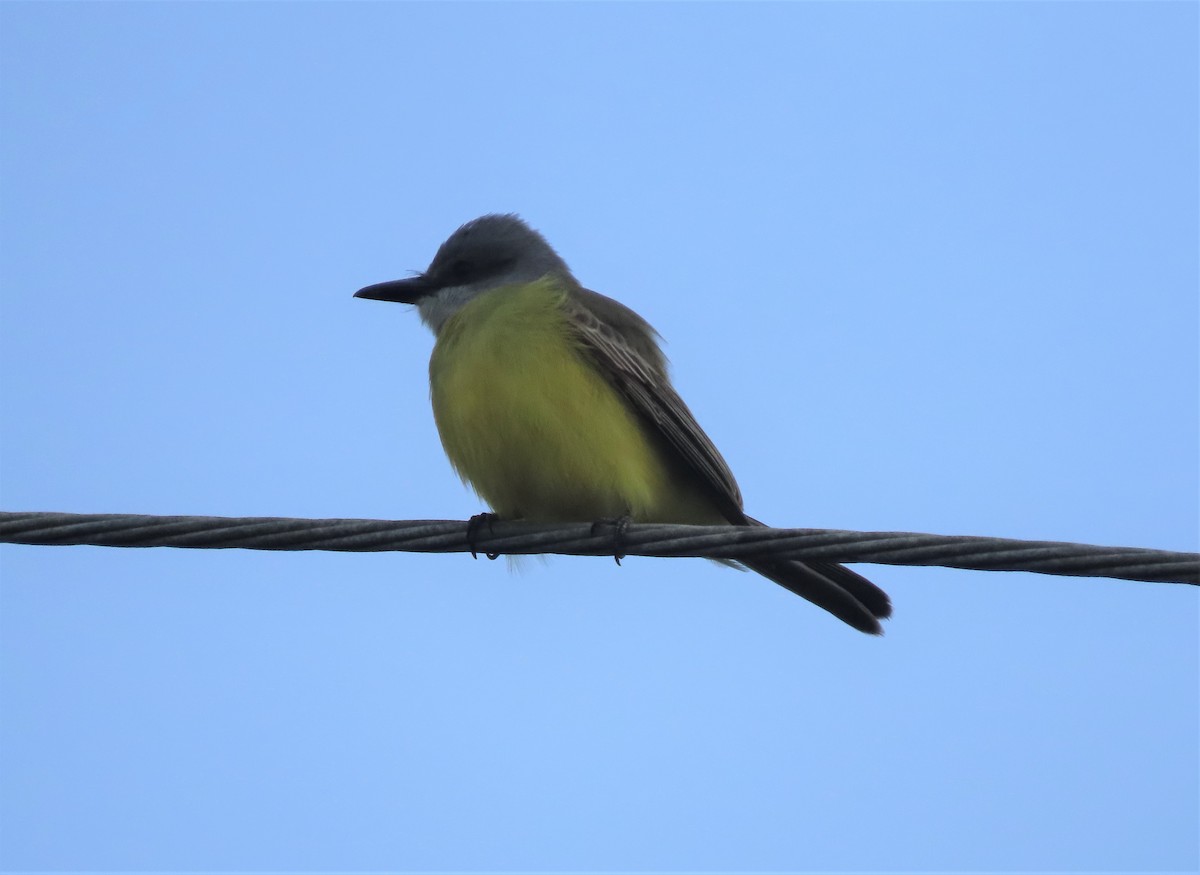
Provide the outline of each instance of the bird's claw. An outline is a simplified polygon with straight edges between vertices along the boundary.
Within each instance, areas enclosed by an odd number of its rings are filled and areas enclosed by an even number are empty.
[[[492,525],[497,515],[491,512],[485,512],[471,516],[467,523],[467,539],[473,559],[477,559],[476,539],[481,527],[486,523],[488,530],[488,534],[492,534]],[[484,551],[489,560],[495,560],[500,554]]]
[[[624,547],[625,533],[633,519],[628,513],[616,518],[596,520],[592,525],[590,533],[593,537],[598,534],[598,529],[602,526],[609,526],[614,528],[613,541],[614,559],[617,565],[621,566],[621,561],[625,556]]]

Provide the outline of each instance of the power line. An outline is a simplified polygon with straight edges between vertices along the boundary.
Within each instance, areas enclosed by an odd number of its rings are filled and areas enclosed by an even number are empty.
[[[538,554],[613,556],[618,543],[615,528],[584,523],[544,524],[499,521],[471,527],[462,521],[398,521],[355,519],[246,518],[31,512],[0,512],[0,543],[128,547],[231,548],[266,550],[316,550],[350,552],[399,551],[438,553]],[[762,557],[918,566],[936,566],[989,571],[1026,571],[1057,575],[1105,577],[1128,580],[1200,585],[1200,554],[1140,548],[1098,546],[1072,543],[896,532],[863,532],[817,529],[778,529],[758,527],[628,524],[618,537],[621,555],[739,559]]]

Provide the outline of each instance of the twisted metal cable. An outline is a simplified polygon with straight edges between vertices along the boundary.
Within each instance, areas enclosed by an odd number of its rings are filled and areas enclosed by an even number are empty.
[[[461,521],[396,521],[357,519],[246,518],[30,512],[0,512],[0,543],[134,547],[235,548],[267,550],[462,552],[612,556],[616,542],[613,528],[580,523],[551,525],[500,521],[475,526],[473,532]],[[934,566],[993,571],[1028,571],[1056,575],[1105,577],[1129,580],[1200,585],[1200,553],[969,536],[756,527],[629,524],[619,536],[622,555],[743,559],[762,557],[921,566]]]

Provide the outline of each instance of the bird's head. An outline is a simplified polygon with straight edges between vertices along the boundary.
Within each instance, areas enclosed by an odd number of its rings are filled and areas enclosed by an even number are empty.
[[[356,292],[355,297],[413,304],[418,307],[422,320],[436,332],[456,312],[479,295],[503,286],[536,281],[550,273],[574,281],[568,267],[543,236],[514,214],[489,214],[465,223],[441,245],[426,271],[409,278],[371,285]]]

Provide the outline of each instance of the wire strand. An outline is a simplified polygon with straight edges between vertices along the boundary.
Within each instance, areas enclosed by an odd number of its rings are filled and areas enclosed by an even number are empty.
[[[53,546],[80,545],[119,547],[236,548],[262,550],[315,550],[349,552],[401,551],[435,553],[539,554],[613,556],[618,540],[614,529],[585,523],[545,524],[500,521],[473,527],[462,521],[398,521],[359,519],[248,518],[35,512],[0,512],[0,543]],[[914,566],[935,566],[988,571],[1025,571],[1057,575],[1103,577],[1139,581],[1200,585],[1200,554],[1165,550],[967,536],[760,527],[629,524],[619,535],[621,555],[744,560],[763,557]]]

